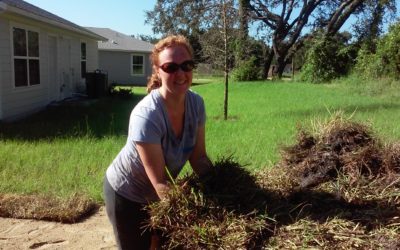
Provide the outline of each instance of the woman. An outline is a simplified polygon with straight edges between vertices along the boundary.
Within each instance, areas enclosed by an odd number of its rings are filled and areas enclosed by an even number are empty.
[[[189,89],[192,83],[194,65],[192,48],[184,36],[168,36],[156,44],[152,52],[153,73],[148,83],[148,94],[133,110],[130,117],[128,137],[126,144],[107,170],[104,182],[104,190],[107,213],[113,227],[119,249],[149,249],[151,241],[151,233],[142,229],[150,217],[143,208],[149,203],[163,198],[169,189],[168,178],[169,173],[175,179],[188,159],[196,175],[204,175],[213,165],[207,156],[205,145],[205,110],[202,98]]]

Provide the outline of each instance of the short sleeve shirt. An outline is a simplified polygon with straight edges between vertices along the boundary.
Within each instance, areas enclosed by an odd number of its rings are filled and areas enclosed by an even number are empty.
[[[199,127],[204,125],[205,121],[205,111],[203,99],[197,94],[192,91],[188,91],[185,98],[185,111],[183,132],[181,138],[177,138],[174,133],[161,95],[158,89],[151,92],[138,103],[131,113],[129,124],[129,130],[126,144],[108,168],[106,175],[108,180],[115,191],[126,198],[139,203],[146,203],[154,201],[158,199],[156,192],[145,172],[142,162],[136,148],[136,142],[152,143],[161,145],[166,166],[173,178],[177,176],[185,164],[194,148],[196,141],[197,132]]]

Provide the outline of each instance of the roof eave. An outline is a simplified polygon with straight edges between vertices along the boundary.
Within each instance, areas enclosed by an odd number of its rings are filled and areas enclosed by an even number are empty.
[[[136,50],[118,49],[104,48],[103,48],[97,48],[101,51],[107,51],[122,52],[138,53],[145,53],[150,54],[151,52],[152,51]]]
[[[57,27],[72,31],[89,37],[95,40],[100,41],[108,41],[108,39],[104,37],[94,33],[82,27],[81,29],[62,23],[56,21],[45,17],[39,16],[24,10],[8,5],[5,3],[0,3],[0,13],[7,12],[8,12],[24,16],[38,21],[50,24]]]

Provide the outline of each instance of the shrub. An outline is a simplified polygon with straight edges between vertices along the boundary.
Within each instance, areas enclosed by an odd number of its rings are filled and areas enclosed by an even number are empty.
[[[371,53],[365,46],[359,51],[357,59],[357,63],[355,69],[356,73],[363,77],[365,79],[369,78],[371,79],[384,77],[388,77],[398,79],[400,78],[400,21],[394,25],[390,27],[389,32],[378,41],[377,48],[375,53]]]
[[[306,53],[306,62],[303,66],[300,78],[303,81],[307,81],[315,83],[326,82],[347,74],[353,63],[354,48],[351,46],[347,46],[343,40],[336,37],[319,36],[314,40],[311,48]]]
[[[133,88],[119,87],[118,87],[115,86],[110,88],[110,96],[114,97],[123,98],[131,98],[133,96],[134,92],[133,93]]]
[[[247,81],[256,80],[260,78],[260,69],[258,65],[256,63],[257,58],[255,56],[251,56],[249,59],[241,62],[239,64],[232,72],[232,76],[234,80],[241,81]]]

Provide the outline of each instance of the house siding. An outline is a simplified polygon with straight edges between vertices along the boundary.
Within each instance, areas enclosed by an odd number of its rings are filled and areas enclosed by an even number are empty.
[[[87,69],[97,69],[98,61],[97,41],[87,38],[82,35],[66,30],[60,29],[42,22],[35,21],[24,17],[10,14],[4,14],[0,16],[0,116],[0,120],[6,119],[11,120],[23,116],[41,109],[51,102],[69,97],[73,92],[84,91],[84,83],[81,77],[80,69],[81,67],[80,48],[81,41],[87,42]],[[12,29],[14,26],[32,30],[39,32],[40,80],[40,85],[16,88],[14,84],[12,48]],[[56,82],[49,82],[49,63],[50,59],[49,48],[49,36],[56,37],[57,65]],[[64,45],[70,48],[69,52],[70,62],[65,62],[65,56],[67,52],[61,47],[62,41],[70,41]],[[68,79],[69,84],[68,89],[63,89],[62,87]],[[64,91],[61,94],[53,93],[55,91]]]
[[[8,58],[10,57],[10,52],[8,42],[9,44],[9,39],[8,26],[6,20],[0,16],[0,120],[2,119],[3,115],[3,104],[4,98],[2,97],[3,89],[3,85],[2,83],[6,81],[6,75],[8,75],[6,71],[10,71],[10,65],[7,59]]]
[[[141,86],[146,86],[147,82],[147,77],[151,75],[151,65],[149,57],[150,53],[136,52],[127,52],[109,51],[99,50],[99,69],[103,70],[106,69],[108,76],[108,84],[126,85]],[[131,56],[134,55],[143,55],[144,59],[144,72],[143,76],[137,76],[131,74]]]

